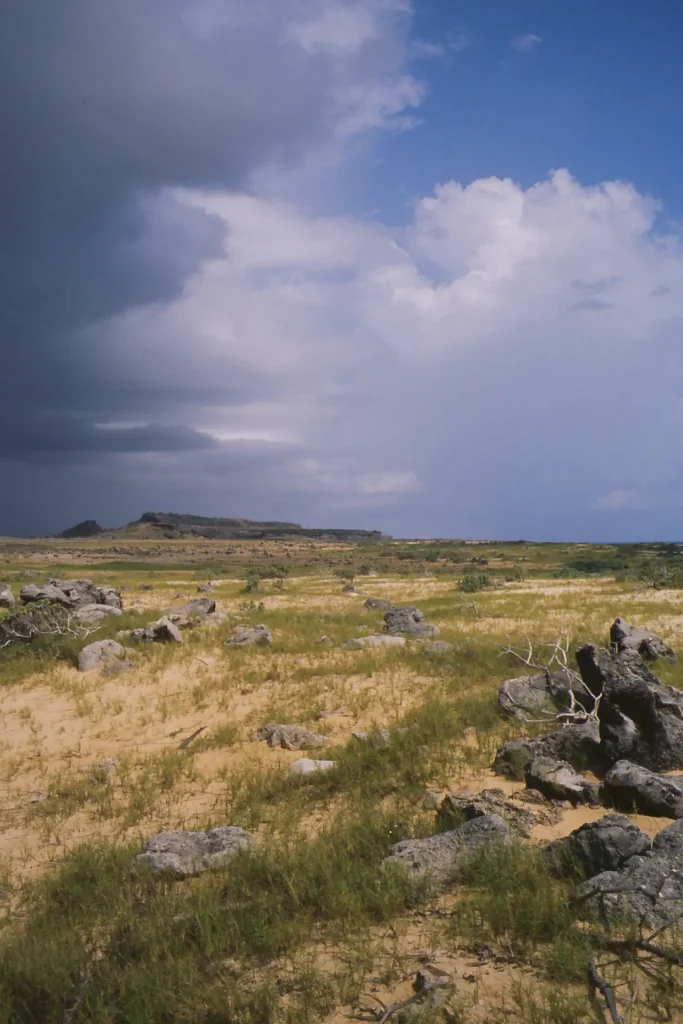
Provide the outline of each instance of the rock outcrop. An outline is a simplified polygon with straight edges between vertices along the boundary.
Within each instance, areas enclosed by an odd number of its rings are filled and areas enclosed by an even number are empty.
[[[629,916],[642,926],[655,929],[664,927],[683,912],[683,818],[656,834],[650,850],[629,857],[620,869],[603,871],[582,884],[575,895],[576,904],[580,907],[585,906],[589,913],[597,912],[608,918]]]
[[[577,650],[577,662],[584,680],[592,691],[602,693],[598,711],[600,735],[600,746],[608,765],[621,760],[627,760],[655,771],[668,770],[683,766],[683,692],[662,683],[652,674],[637,653],[629,650],[614,656],[590,643]]]

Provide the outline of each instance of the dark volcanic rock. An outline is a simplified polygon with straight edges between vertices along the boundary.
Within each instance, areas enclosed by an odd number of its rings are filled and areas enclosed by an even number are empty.
[[[683,912],[683,818],[661,831],[654,839],[650,850],[630,857],[619,870],[605,871],[591,878],[580,886],[575,896],[575,902],[592,913],[598,911],[609,919],[628,915],[634,917],[637,922],[649,928],[663,927]]]
[[[576,773],[569,763],[548,757],[538,756],[525,767],[525,780],[528,788],[537,790],[550,799],[570,801],[574,804],[585,803],[598,804],[598,787]]]
[[[613,806],[628,813],[640,813],[653,816],[661,816],[673,818],[683,818],[683,777],[669,777],[652,772],[641,766],[624,760],[616,763],[604,778],[601,789],[603,802],[608,806]]]
[[[668,644],[655,634],[641,628],[629,625],[624,619],[618,617],[610,628],[610,641],[614,651],[619,654],[628,651],[635,651],[646,660],[653,661],[660,657],[676,662],[676,654]]]
[[[614,657],[590,643],[577,650],[577,660],[583,679],[592,691],[603,691],[598,711],[601,747],[608,765],[621,760],[627,760],[654,770],[667,770],[683,766],[683,693],[670,686],[662,684],[647,668],[638,654],[628,650]]]
[[[576,865],[588,879],[602,872],[619,870],[630,857],[643,854],[651,848],[651,840],[639,828],[623,815],[611,813],[598,821],[586,823],[565,837],[549,844],[545,849],[545,855],[557,874],[570,873]]]
[[[523,779],[525,765],[537,756],[545,756],[569,762],[575,769],[589,767],[596,769],[602,765],[602,757],[599,741],[599,727],[596,719],[588,719],[581,723],[567,725],[551,733],[530,739],[508,741],[499,748],[492,768],[496,773],[512,779]]]
[[[420,636],[435,636],[440,632],[437,626],[424,622],[424,615],[419,609],[413,606],[396,606],[387,610],[384,617],[388,633]]]

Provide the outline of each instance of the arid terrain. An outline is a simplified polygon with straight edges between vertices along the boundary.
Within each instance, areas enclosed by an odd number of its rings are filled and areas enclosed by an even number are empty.
[[[0,800],[3,927],[0,937],[0,1020],[38,1024],[136,1024],[341,1021],[570,1022],[613,1020],[608,1002],[586,978],[593,962],[625,1022],[683,1020],[675,930],[659,937],[666,956],[640,962],[628,921],[621,929],[582,917],[570,901],[575,881],[548,872],[540,852],[548,843],[608,814],[608,808],[547,798],[491,769],[497,750],[505,741],[554,729],[559,724],[502,717],[497,700],[501,682],[526,669],[510,651],[566,638],[570,651],[589,640],[604,646],[617,616],[653,632],[683,652],[683,598],[674,549],[602,550],[584,545],[350,544],[303,541],[116,541],[0,541],[0,578],[18,601],[22,587],[56,579],[86,579],[121,590],[124,614],[0,649]],[[500,789],[507,811],[529,815],[524,830],[468,861],[438,891],[383,865],[394,844],[463,825],[436,813],[445,794]],[[169,830],[198,830],[238,825],[254,839],[248,850],[193,878],[146,872],[135,859],[149,838]],[[384,609],[365,606],[368,597],[419,608],[445,646],[433,649],[428,638],[408,635],[396,646],[345,646],[352,640],[385,633]],[[217,609],[182,627],[179,642],[133,642],[125,637],[194,599],[215,600]],[[126,647],[125,668],[80,671],[76,661],[83,646],[111,638]],[[273,747],[257,733],[267,723],[300,726],[325,739],[324,749]],[[661,681],[683,689],[682,666],[659,658],[653,670]],[[669,816],[627,815],[650,838],[673,823]],[[229,644],[237,632],[264,624],[273,643]],[[290,770],[302,758],[330,760],[333,767],[303,775]],[[569,565],[594,559],[593,570]]]

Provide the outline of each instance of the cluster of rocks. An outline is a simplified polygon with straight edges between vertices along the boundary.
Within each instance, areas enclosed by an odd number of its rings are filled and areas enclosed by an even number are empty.
[[[683,777],[662,774],[683,767],[683,692],[661,682],[645,663],[661,658],[676,661],[674,650],[655,634],[617,619],[611,628],[608,648],[586,643],[576,653],[577,673],[568,670],[523,676],[503,682],[498,696],[502,714],[523,720],[568,719],[571,723],[547,735],[505,743],[497,752],[493,770],[510,778],[525,778],[527,787],[552,800],[599,805],[619,811],[678,819],[652,841],[623,815],[611,813],[598,822],[590,823],[546,849],[554,865],[577,863],[586,878],[575,895],[582,905],[600,906],[604,914],[629,913],[648,927],[659,927],[683,909]],[[603,778],[600,784],[587,780],[579,771],[588,768]],[[571,712],[586,715],[583,721],[571,721]]]
[[[423,640],[439,635],[439,626],[425,622],[423,612],[415,606],[397,606],[386,600],[370,597],[364,602],[364,606],[369,609],[384,612],[385,632],[372,634],[352,639],[342,645],[343,649],[355,650],[384,647],[405,647],[406,636]],[[452,645],[437,641],[424,647],[430,647],[429,654],[444,653],[452,648]]]
[[[67,630],[90,629],[109,616],[121,616],[122,600],[120,590],[112,586],[95,584],[89,579],[66,580],[51,578],[41,585],[31,583],[21,588],[17,603],[9,585],[0,585],[0,607],[12,609],[12,613],[0,620],[0,644],[4,645],[15,642],[29,642],[38,636]]]

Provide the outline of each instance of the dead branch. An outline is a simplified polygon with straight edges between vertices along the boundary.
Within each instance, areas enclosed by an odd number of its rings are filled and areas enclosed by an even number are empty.
[[[3,619],[0,623],[0,650],[18,642],[28,643],[39,637],[48,636],[74,637],[83,640],[102,629],[100,625],[92,627],[74,620],[73,614],[64,610],[61,606],[46,604],[35,604],[23,611]]]
[[[613,1024],[625,1024],[624,1018],[618,1013],[616,1002],[612,988],[599,974],[597,967],[593,958],[589,958],[588,967],[589,979],[593,989],[597,991],[601,994],[605,1001],[606,1006]]]
[[[549,680],[553,671],[562,672],[570,683],[568,688],[569,706],[565,711],[545,715],[540,718],[533,718],[523,715],[524,720],[530,724],[543,724],[556,721],[566,724],[573,722],[581,722],[597,718],[602,694],[594,694],[582,679],[579,673],[569,667],[570,637],[561,632],[555,641],[543,643],[536,643],[535,648],[549,652],[543,661],[535,654],[534,643],[525,634],[526,648],[515,647],[507,635],[507,645],[500,645],[500,657],[507,655],[514,657]],[[591,709],[587,709],[577,700],[575,692],[577,688],[589,694],[593,705]],[[510,706],[514,708],[514,702],[507,694]]]
[[[415,991],[413,995],[404,1000],[388,1006],[377,997],[372,996],[380,1006],[379,1011],[369,1007],[359,1007],[359,1012],[349,1015],[351,1019],[376,1022],[374,1024],[384,1024],[398,1011],[422,1001],[435,991],[447,987],[448,983],[445,979],[432,980],[426,977],[422,972],[418,972],[413,987]]]

